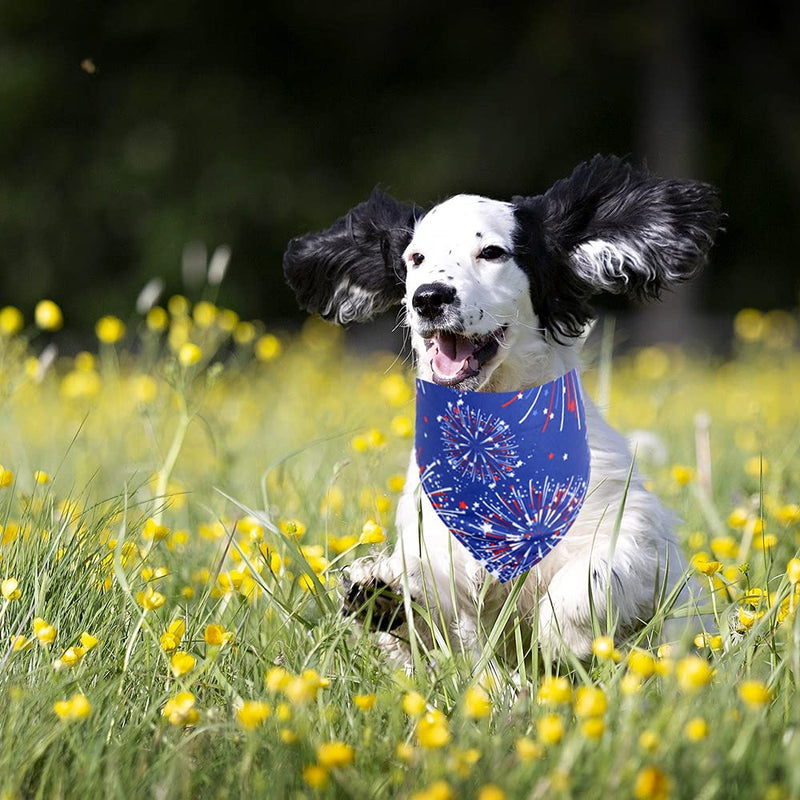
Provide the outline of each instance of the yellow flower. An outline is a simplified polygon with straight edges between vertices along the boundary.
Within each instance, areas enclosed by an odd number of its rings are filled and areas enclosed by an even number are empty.
[[[195,706],[196,700],[194,695],[190,692],[184,691],[169,699],[162,710],[162,714],[173,726],[184,726],[193,725],[197,723],[199,719],[199,713]]]
[[[405,484],[405,474],[397,473],[390,476],[387,481],[387,486],[390,491],[395,493],[399,493],[403,491]]]
[[[708,734],[708,725],[705,719],[698,717],[693,717],[685,726],[684,731],[686,738],[690,741],[695,742],[700,741],[706,738]]]
[[[196,325],[202,329],[207,329],[214,325],[217,315],[217,309],[215,305],[208,301],[202,300],[196,303],[192,311],[192,316]]]
[[[330,535],[327,537],[328,546],[332,552],[339,554],[344,553],[359,543],[359,537],[355,534],[338,537],[340,536]]]
[[[569,680],[564,677],[550,677],[543,680],[540,686],[537,697],[537,703],[545,705],[562,705],[570,703],[572,698],[572,689]]]
[[[279,530],[286,536],[291,536],[297,538],[303,537],[307,529],[305,524],[301,521],[296,519],[288,519],[279,522]]]
[[[166,600],[164,595],[157,591],[153,590],[151,586],[148,586],[145,591],[137,592],[136,597],[138,603],[146,610],[156,610],[162,607]]]
[[[27,649],[32,646],[33,642],[23,635],[11,635],[10,640],[13,653],[25,649]]]
[[[265,683],[268,690],[273,693],[283,691],[291,681],[292,677],[286,670],[280,667],[272,667],[267,672],[265,678]]]
[[[751,708],[756,709],[761,708],[769,703],[773,696],[772,691],[762,682],[755,680],[742,681],[738,691],[739,695],[743,702]]]
[[[384,542],[386,538],[384,532],[383,528],[372,519],[368,519],[364,524],[362,528],[362,532],[358,542],[364,544],[372,544]]]
[[[81,693],[75,693],[67,700],[58,701],[54,704],[53,709],[59,718],[63,721],[68,722],[88,718],[91,713],[91,706],[86,696]]]
[[[71,667],[78,663],[82,659],[86,652],[84,648],[80,646],[74,646],[67,649],[61,657],[55,662],[54,666],[58,669],[64,666]]]
[[[505,792],[497,786],[493,784],[485,784],[479,791],[476,800],[506,800],[507,796]]]
[[[600,717],[591,717],[581,721],[581,732],[587,739],[594,740],[600,739],[603,735],[605,731],[605,721]]]
[[[211,624],[205,627],[204,635],[204,639],[207,645],[216,646],[222,646],[230,643],[233,638],[232,632],[227,632],[223,626],[216,624]]]
[[[100,643],[98,638],[92,635],[87,632],[83,632],[80,636],[80,641],[83,648],[87,651],[92,649]]]
[[[735,558],[738,552],[738,545],[733,537],[729,536],[714,537],[710,543],[711,550],[717,558]]]
[[[787,568],[786,570],[789,581],[793,586],[800,583],[800,559],[796,558],[792,558],[787,564]]]
[[[258,338],[254,346],[254,354],[259,361],[268,362],[277,358],[281,353],[282,348],[280,340],[275,336],[271,334],[265,334]]]
[[[328,769],[340,768],[348,766],[352,764],[354,759],[355,753],[352,747],[341,741],[330,741],[319,745],[317,749],[317,759],[319,764]]]
[[[298,740],[298,735],[292,730],[288,728],[281,728],[279,732],[279,736],[282,742],[288,745],[295,744]]]
[[[436,780],[425,788],[423,791],[415,793],[411,796],[411,800],[456,800],[451,788],[447,782],[443,780]]]
[[[427,705],[425,699],[417,691],[412,691],[405,694],[402,701],[402,707],[404,712],[411,717],[420,716],[425,712]]]
[[[401,742],[396,745],[395,751],[396,757],[401,761],[405,763],[411,763],[414,759],[416,752],[413,746],[406,742]]]
[[[323,767],[319,765],[314,764],[303,767],[303,779],[306,784],[312,788],[317,789],[323,789],[327,784],[329,779],[327,770]]]
[[[695,476],[695,471],[690,467],[683,465],[675,465],[671,468],[670,473],[674,481],[680,486],[685,486],[693,480]]]
[[[171,652],[177,649],[180,644],[185,631],[185,621],[179,618],[174,620],[169,624],[167,629],[160,638],[160,643],[163,650],[167,652]]]
[[[492,704],[485,690],[477,686],[473,686],[468,688],[465,694],[464,703],[465,716],[473,719],[486,717],[490,715],[492,710]]]
[[[593,641],[592,648],[593,654],[600,660],[611,660],[617,662],[622,658],[621,653],[615,649],[613,638],[609,636],[600,636]]]
[[[264,723],[268,719],[271,714],[271,709],[269,705],[262,701],[245,701],[242,705],[236,712],[236,717],[240,726],[246,730],[252,731]]]
[[[36,638],[42,646],[50,645],[55,640],[57,633],[56,628],[40,617],[35,617],[33,623],[33,631]]]
[[[744,466],[744,470],[747,475],[756,479],[760,478],[762,474],[767,475],[769,471],[769,463],[767,459],[760,456],[754,456],[746,460]]]
[[[653,730],[644,730],[639,738],[639,744],[640,748],[648,752],[653,752],[658,749],[660,742],[659,736]]]
[[[121,340],[124,336],[126,331],[126,326],[120,319],[114,316],[109,315],[103,317],[98,320],[95,326],[95,332],[99,341],[105,344],[114,344]]]
[[[173,676],[177,678],[181,677],[191,671],[195,667],[196,663],[195,657],[188,653],[183,651],[177,651],[172,656],[170,660],[170,666]]]
[[[246,345],[252,342],[255,338],[257,333],[255,325],[253,323],[246,321],[240,321],[235,326],[233,330],[233,337],[235,342],[240,345]]]
[[[24,327],[24,319],[22,314],[19,309],[13,306],[5,306],[0,311],[0,335],[11,337],[18,333]]]
[[[713,673],[712,669],[706,660],[698,656],[691,655],[684,658],[677,663],[676,673],[679,686],[686,691],[691,692],[696,690],[710,682]]]
[[[515,741],[515,749],[518,757],[521,761],[526,762],[540,759],[544,753],[542,745],[528,737],[521,737]]]
[[[607,702],[606,697],[602,689],[594,687],[582,686],[576,691],[574,701],[574,711],[577,717],[581,718],[602,716],[606,712],[607,706]]]
[[[376,694],[368,694],[366,695],[357,695],[353,697],[354,702],[358,709],[365,712],[371,710],[375,704],[376,700]]]
[[[14,479],[14,475],[13,471],[9,469],[5,469],[1,464],[0,466],[0,488],[8,487],[13,483]]]
[[[623,696],[630,697],[636,695],[641,690],[642,684],[642,679],[639,675],[629,672],[623,676],[620,682],[620,691]]]
[[[728,518],[728,525],[733,528],[738,529],[744,528],[748,523],[750,516],[746,509],[740,507],[734,509],[730,514]]]
[[[369,448],[374,449],[381,449],[385,444],[385,438],[382,432],[378,428],[373,428],[368,430],[365,436]]]
[[[62,311],[56,303],[50,300],[42,300],[37,303],[35,309],[34,316],[37,327],[43,330],[52,331],[59,330],[63,325],[63,318]]]
[[[366,452],[369,448],[369,444],[367,440],[364,436],[360,435],[356,435],[350,440],[350,445],[354,451],[359,452]]]
[[[408,438],[412,436],[414,431],[414,425],[410,418],[404,415],[396,415],[391,421],[390,426],[390,430],[393,435],[399,438]]]
[[[21,595],[17,578],[11,577],[4,580],[0,583],[0,593],[5,600],[9,602],[19,599]]]
[[[668,800],[671,792],[672,781],[663,771],[653,766],[647,766],[640,770],[636,778],[634,786],[634,797],[638,800]]]
[[[413,395],[412,391],[403,375],[396,373],[385,376],[379,387],[382,396],[388,402],[390,406],[397,407],[401,406],[410,401]]]
[[[776,510],[775,515],[776,518],[779,523],[785,526],[794,525],[800,522],[800,505],[796,504],[788,504],[782,506]]]
[[[291,703],[295,705],[302,705],[313,701],[316,697],[320,689],[329,686],[329,681],[323,678],[313,669],[303,670],[303,673],[299,676],[291,676],[283,689],[284,694]]]
[[[628,655],[627,660],[629,670],[634,674],[642,678],[647,678],[654,674],[656,670],[657,663],[653,655],[646,651],[639,649],[632,649]]]
[[[442,712],[437,709],[430,710],[419,720],[416,731],[417,740],[421,746],[431,749],[435,749],[443,747],[450,742],[451,736],[446,718]]]
[[[200,347],[195,344],[190,342],[186,342],[180,346],[178,353],[178,361],[183,367],[187,368],[196,364],[202,359],[203,353]]]
[[[155,306],[149,310],[146,316],[146,324],[149,330],[155,333],[163,332],[167,327],[169,323],[169,317],[166,310],[159,306]]]
[[[735,335],[739,338],[746,342],[754,342],[758,341],[763,337],[766,327],[765,316],[760,310],[749,308],[743,308],[735,315],[733,324]]]
[[[713,635],[706,633],[702,633],[695,636],[693,643],[697,648],[707,647],[713,650],[718,651],[723,649],[723,640],[721,635]]]
[[[49,474],[45,471],[41,470],[35,470],[33,476],[34,480],[37,484],[42,485],[49,483],[51,479]]]
[[[722,570],[722,565],[719,561],[704,559],[693,560],[693,565],[697,571],[707,576],[711,576]]]
[[[546,745],[556,744],[561,741],[564,733],[564,728],[562,720],[558,715],[552,714],[544,716],[537,720],[536,724],[538,737],[541,742]]]

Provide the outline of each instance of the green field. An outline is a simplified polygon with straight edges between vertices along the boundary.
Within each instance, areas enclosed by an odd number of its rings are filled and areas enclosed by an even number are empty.
[[[800,796],[800,710],[794,686],[800,671],[800,561],[794,561],[800,541],[800,359],[795,318],[783,313],[739,312],[730,360],[656,347],[610,359],[611,332],[588,356],[584,385],[618,428],[654,433],[639,437],[638,465],[681,519],[679,533],[717,621],[704,637],[659,648],[647,639],[609,642],[600,629],[592,664],[562,664],[559,679],[508,609],[520,666],[513,670],[492,654],[498,635],[489,625],[480,673],[441,638],[435,652],[421,652],[413,676],[383,661],[371,636],[341,615],[337,582],[343,564],[392,542],[392,521],[412,436],[413,384],[405,365],[390,354],[358,359],[344,349],[341,331],[311,319],[297,335],[276,334],[213,305],[172,298],[167,307],[127,321],[101,320],[95,353],[51,357],[61,340],[56,309],[39,308],[38,326],[5,308],[0,317],[0,798],[390,797],[415,798],[776,798]]]

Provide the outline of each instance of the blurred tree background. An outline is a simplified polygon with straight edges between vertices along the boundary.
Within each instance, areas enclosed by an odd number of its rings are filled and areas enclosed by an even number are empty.
[[[399,197],[425,205],[465,190],[503,199],[517,193],[538,193],[595,152],[626,154],[661,174],[706,179],[719,185],[729,220],[704,281],[672,301],[712,317],[743,307],[795,307],[798,287],[794,237],[800,229],[800,3],[708,4],[663,0],[609,4],[547,0],[446,6],[424,1],[267,4],[138,0],[128,3],[1,0],[0,5],[0,304],[13,301],[29,313],[36,300],[47,295],[60,302],[72,324],[89,325],[104,312],[127,316],[143,283],[162,276],[169,292],[182,290],[180,263],[186,243],[230,244],[234,255],[218,301],[277,325],[299,318],[282,278],[281,254],[289,237],[330,223],[379,184]]]

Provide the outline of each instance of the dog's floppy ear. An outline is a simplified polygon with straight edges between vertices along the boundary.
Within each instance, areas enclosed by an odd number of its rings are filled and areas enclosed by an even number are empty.
[[[341,324],[365,321],[401,302],[404,292],[405,270],[402,254],[412,236],[415,217],[423,214],[415,206],[399,202],[385,193],[375,190],[369,199],[355,207],[326,230],[294,238],[289,243],[283,259],[284,273],[301,307],[305,310]]]
[[[515,249],[518,262],[529,274],[534,306],[544,326],[555,336],[578,336],[593,315],[589,298],[601,292],[627,295],[638,300],[657,299],[663,289],[690,278],[705,261],[720,225],[720,212],[716,189],[702,182],[658,179],[618,158],[598,156],[576,168],[570,177],[557,182],[542,196],[512,198],[516,219]]]

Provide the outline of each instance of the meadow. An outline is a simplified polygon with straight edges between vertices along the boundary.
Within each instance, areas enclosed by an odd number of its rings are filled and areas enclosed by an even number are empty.
[[[694,574],[708,590],[705,604],[714,624],[691,641],[659,644],[652,628],[634,639],[614,639],[613,620],[598,620],[593,662],[551,664],[507,607],[516,667],[501,659],[498,629],[488,628],[480,665],[466,660],[444,636],[430,652],[417,642],[417,667],[411,675],[387,664],[362,626],[341,616],[339,593],[341,566],[393,541],[392,521],[413,434],[413,381],[407,367],[392,354],[356,357],[344,347],[341,331],[312,318],[297,334],[278,333],[211,303],[177,296],[139,316],[98,320],[95,347],[70,357],[58,355],[62,311],[46,300],[28,318],[9,305],[0,314],[0,798],[396,797],[420,800],[531,798],[787,798],[800,796],[800,709],[794,688],[800,671],[800,561],[796,557],[800,543],[800,364],[795,317],[783,312],[740,311],[735,320],[730,358],[652,347],[614,357],[611,328],[588,353],[584,384],[614,425],[636,435],[637,465],[680,519],[678,530]]]

